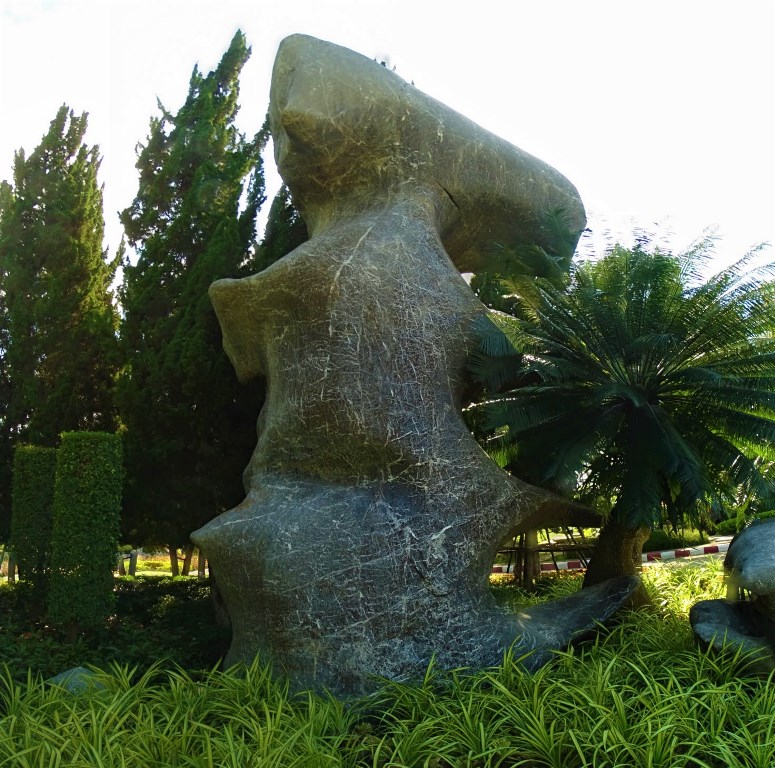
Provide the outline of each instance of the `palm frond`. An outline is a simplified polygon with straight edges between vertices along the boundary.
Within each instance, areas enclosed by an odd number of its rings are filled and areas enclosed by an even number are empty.
[[[520,306],[519,349],[522,356],[519,381],[485,405],[487,427],[501,446],[517,446],[516,464],[535,481],[566,490],[573,481],[616,498],[615,513],[628,524],[647,524],[666,512],[674,520],[695,513],[700,499],[738,483],[762,492],[769,486],[756,471],[756,458],[775,460],[775,264],[752,269],[757,250],[707,280],[715,242],[713,233],[707,233],[680,256],[617,246],[602,259],[573,265],[567,286],[539,278],[532,281],[530,297]],[[501,349],[493,342],[491,350],[496,356]]]

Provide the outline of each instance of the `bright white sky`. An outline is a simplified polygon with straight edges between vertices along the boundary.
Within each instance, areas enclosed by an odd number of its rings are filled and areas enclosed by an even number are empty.
[[[113,253],[122,235],[116,212],[130,204],[136,191],[135,145],[144,140],[158,99],[173,112],[182,104],[194,63],[207,73],[215,66],[239,27],[254,50],[242,76],[240,128],[251,135],[260,127],[267,107],[271,68],[278,43],[286,35],[300,31],[343,45],[370,57],[388,57],[399,74],[430,95],[557,168],[576,185],[586,205],[592,229],[599,235],[608,225],[625,234],[637,226],[666,235],[673,249],[685,248],[708,227],[718,227],[718,264],[729,263],[757,243],[775,241],[775,2],[689,0],[594,2],[456,0],[360,0],[325,2],[321,0],[100,0],[0,0],[0,178],[11,179],[14,150],[36,147],[61,104],[89,113],[88,143],[99,145],[104,158],[100,175],[105,187],[106,244]]]

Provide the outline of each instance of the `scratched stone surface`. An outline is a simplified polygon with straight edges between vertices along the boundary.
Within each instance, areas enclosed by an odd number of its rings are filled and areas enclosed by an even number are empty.
[[[574,187],[556,171],[440,104],[376,63],[349,50],[298,34],[281,43],[273,73],[270,116],[278,167],[308,225],[310,240],[263,272],[241,280],[218,280],[209,291],[223,331],[224,346],[241,381],[264,376],[268,394],[258,422],[257,446],[245,474],[246,500],[193,534],[213,568],[232,621],[233,639],[226,663],[250,662],[258,653],[273,661],[297,688],[328,688],[339,693],[361,693],[374,687],[376,678],[407,679],[422,675],[433,655],[442,667],[495,665],[515,640],[518,652],[534,650],[533,666],[618,609],[634,588],[628,580],[587,591],[565,604],[510,617],[496,605],[488,589],[488,576],[496,549],[507,536],[536,527],[589,520],[581,510],[500,470],[475,442],[460,416],[467,385],[466,359],[477,343],[472,328],[485,312],[460,272],[483,267],[495,244],[534,243],[553,249],[552,235],[544,227],[547,212],[561,207],[576,234],[584,228],[584,211]]]
[[[752,524],[737,535],[730,545],[724,563],[729,582],[739,589],[745,590],[754,598],[753,602],[759,612],[775,622],[775,519],[763,519]]]

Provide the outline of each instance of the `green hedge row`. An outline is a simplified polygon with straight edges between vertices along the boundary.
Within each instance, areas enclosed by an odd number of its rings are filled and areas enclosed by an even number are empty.
[[[122,480],[122,454],[120,437],[114,434],[94,432],[68,432],[61,435],[61,444],[56,453],[56,476],[53,505],[53,527],[51,541],[51,572],[48,604],[50,620],[57,625],[78,631],[100,625],[111,612],[114,604],[113,576],[119,539]]]
[[[41,597],[45,594],[50,566],[50,543],[53,515],[53,501],[56,461],[56,449],[30,445],[21,445],[16,448],[14,455],[12,485],[12,511],[10,544],[22,579],[29,583]]]

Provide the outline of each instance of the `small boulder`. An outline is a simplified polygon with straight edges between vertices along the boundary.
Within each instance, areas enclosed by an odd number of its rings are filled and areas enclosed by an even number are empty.
[[[775,622],[769,622],[753,609],[752,604],[747,602],[732,603],[725,600],[705,600],[697,603],[691,608],[689,618],[696,639],[702,648],[720,650],[724,648],[733,653],[740,652],[749,657],[749,669],[755,673],[768,674],[775,669]]]
[[[99,679],[98,673],[94,671],[81,666],[78,666],[65,671],[47,680],[48,683],[62,687],[71,693],[75,694],[99,692],[105,690],[105,686]]]
[[[749,593],[758,611],[771,620],[775,621],[775,518],[755,522],[737,535],[730,545],[724,564],[730,586],[738,590],[744,590]]]
[[[692,607],[689,618],[695,636],[702,647],[708,648],[717,647],[750,655],[750,670],[767,675],[775,669],[775,518],[755,522],[739,534],[731,543],[724,562],[728,585],[728,599],[701,601]]]

